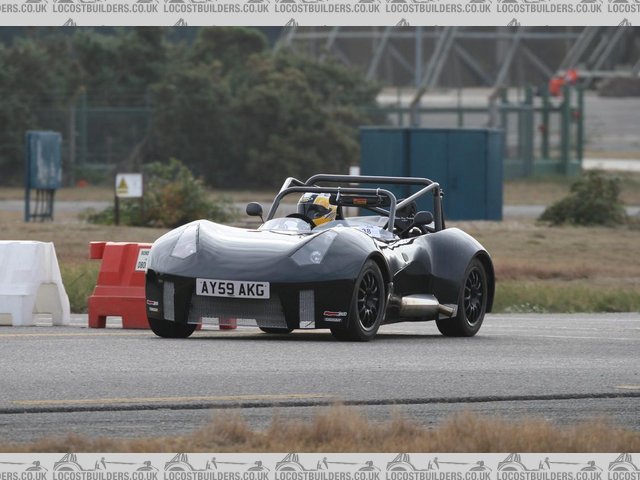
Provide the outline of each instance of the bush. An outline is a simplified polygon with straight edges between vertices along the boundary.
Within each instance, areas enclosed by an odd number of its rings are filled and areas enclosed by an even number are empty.
[[[591,171],[582,176],[581,178],[571,185],[571,193],[546,209],[538,220],[549,222],[553,225],[567,224],[582,225],[595,225],[614,226],[626,223],[627,219],[624,207],[619,198],[620,190],[619,179],[605,177],[601,172]]]
[[[177,159],[171,158],[168,164],[157,162],[149,164],[144,167],[145,184],[143,205],[134,201],[120,202],[120,223],[124,225],[154,227],[163,227],[174,228],[194,220],[205,218],[214,221],[222,222],[227,220],[232,216],[233,208],[229,201],[220,199],[215,202],[209,199],[209,195],[204,186],[202,180],[194,177],[189,169]],[[89,223],[111,224],[115,222],[114,206],[101,212],[89,214],[86,218]]]

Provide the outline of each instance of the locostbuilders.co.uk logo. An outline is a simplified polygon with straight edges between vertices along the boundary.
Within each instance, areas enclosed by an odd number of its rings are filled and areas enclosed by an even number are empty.
[[[405,453],[400,453],[392,461],[387,464],[386,480],[490,480],[492,469],[486,465],[484,461],[478,461],[469,463],[461,462],[452,462],[440,459],[436,457],[429,459],[426,465],[421,465],[411,459],[409,455]],[[452,471],[450,465],[454,465],[458,471]]]
[[[61,459],[54,463],[52,475],[53,480],[159,480],[159,471],[150,461],[136,462],[121,462],[107,461],[104,456],[97,460],[93,464],[93,468],[85,468],[79,462],[76,454],[69,453],[64,455]]]
[[[26,0],[22,2],[18,1],[5,3],[5,2],[0,3],[0,14],[30,14],[47,13],[47,0]]]
[[[14,462],[0,462],[0,479],[5,480],[47,480],[47,473],[48,469],[46,467],[42,466],[40,461],[34,461],[30,463]],[[5,466],[15,467],[18,471],[6,471]]]
[[[456,1],[444,0],[387,0],[385,7],[386,13],[437,13],[441,14],[472,13],[489,13],[491,10],[491,0],[460,0]]]
[[[119,1],[108,0],[52,0],[52,11],[55,13],[64,13],[68,14],[89,13],[105,14],[114,13],[158,13],[158,0],[141,0],[131,3],[123,0]]]
[[[322,0],[275,0],[274,9],[275,13],[301,14],[308,13],[338,14],[361,13],[378,13],[381,11],[380,6],[380,0],[360,0],[357,4]]]
[[[640,13],[640,0],[609,0],[607,4],[607,11],[611,13]]]
[[[509,455],[502,461],[498,463],[497,470],[497,480],[603,480],[603,470],[592,460],[582,463],[575,462],[555,461],[547,457],[538,461],[537,468],[530,468],[523,463],[520,454],[515,453]],[[563,471],[558,469],[563,467]]]
[[[268,475],[270,470],[260,459],[251,463],[239,462],[220,461],[214,457],[210,458],[199,468],[190,461],[188,455],[184,453],[178,453],[169,461],[165,465],[164,480],[268,480]]]
[[[249,14],[264,13],[268,12],[268,0],[248,0],[243,3],[236,3],[220,2],[216,0],[163,0],[163,12],[168,13],[177,13],[181,14],[190,13],[216,13],[239,14]]]
[[[598,13],[602,12],[602,0],[582,0],[578,3],[568,1],[554,0],[497,0],[497,4],[496,9],[498,13],[517,13],[521,14],[540,13],[548,14],[565,13]]]
[[[376,466],[370,460],[363,463],[357,462],[339,462],[331,461],[326,457],[318,459],[315,463],[315,468],[306,466],[301,462],[298,454],[294,453],[289,453],[280,461],[275,464],[275,480],[381,480],[380,469]]]

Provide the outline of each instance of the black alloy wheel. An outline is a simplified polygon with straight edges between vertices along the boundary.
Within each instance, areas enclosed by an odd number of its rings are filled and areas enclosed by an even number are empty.
[[[488,283],[486,271],[484,265],[478,258],[474,258],[469,264],[466,270],[463,284],[460,291],[456,316],[451,318],[447,318],[435,321],[439,330],[444,336],[461,337],[470,337],[476,334],[482,325],[487,306],[488,296]]]
[[[375,261],[367,260],[355,283],[350,315],[348,319],[348,324],[346,328],[332,328],[332,333],[337,339],[352,341],[369,341],[374,338],[385,316],[386,302],[386,291],[383,277],[379,267]]]

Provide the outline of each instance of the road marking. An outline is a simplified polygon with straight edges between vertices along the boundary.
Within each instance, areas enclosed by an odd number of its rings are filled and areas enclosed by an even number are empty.
[[[0,334],[0,338],[27,337],[81,337],[101,335],[102,336],[117,336],[148,335],[148,332],[106,332],[102,331],[98,332],[76,333],[18,333]]]
[[[0,338],[27,337],[86,337],[109,336],[148,336],[152,337],[156,336],[149,330],[137,331],[118,330],[110,331],[103,329],[95,329],[85,332],[75,333],[71,332],[51,333],[12,333],[0,334]],[[252,333],[258,333],[257,330],[254,332],[244,331],[240,332],[222,331],[204,329],[199,332],[207,334],[207,336],[211,336],[211,334],[222,336],[231,336]],[[198,338],[195,334],[193,338]]]
[[[173,397],[154,397],[110,398],[82,399],[48,400],[26,400],[12,401],[13,404],[23,406],[62,405],[79,405],[112,404],[149,403],[178,403],[201,402],[219,402],[266,401],[299,400],[320,399],[332,399],[336,397],[328,394],[287,394],[261,395],[213,396]]]
[[[25,337],[74,337],[97,336],[97,335],[104,336],[149,336],[151,332],[112,332],[114,333],[101,331],[82,333],[18,333],[0,334],[0,338]]]
[[[640,392],[640,385],[617,385],[619,386],[615,386],[615,388],[629,390],[639,390]]]

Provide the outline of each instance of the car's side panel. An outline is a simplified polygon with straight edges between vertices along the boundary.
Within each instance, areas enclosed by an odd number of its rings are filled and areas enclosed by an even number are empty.
[[[432,263],[433,291],[441,303],[457,303],[459,290],[462,286],[462,283],[466,269],[472,259],[477,256],[481,256],[485,258],[490,269],[488,282],[493,286],[493,268],[489,254],[479,242],[465,232],[456,228],[449,228],[439,232],[427,235],[423,238],[430,243],[430,247]],[[493,296],[493,287],[491,289],[488,307],[492,304]]]
[[[487,262],[489,282],[493,285],[493,269],[489,255],[480,243],[464,232],[455,228],[450,228],[435,233],[431,233],[406,240],[402,240],[384,250],[386,258],[398,259],[398,254],[404,261],[404,265],[393,271],[394,294],[401,296],[424,293],[433,294],[441,304],[457,304],[459,294],[465,271],[470,261],[476,256],[481,255]],[[492,302],[493,287],[490,290],[490,299],[489,306]],[[395,260],[390,265],[398,265],[399,261]]]

